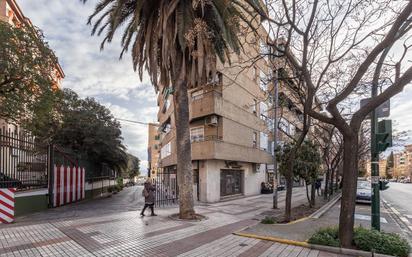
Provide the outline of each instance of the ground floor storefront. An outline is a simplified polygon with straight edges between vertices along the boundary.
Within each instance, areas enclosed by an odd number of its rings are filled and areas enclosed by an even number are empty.
[[[202,202],[212,203],[235,197],[244,196],[248,196],[260,194],[262,182],[267,182],[268,177],[266,169],[266,164],[258,164],[241,162],[237,162],[221,160],[203,160],[201,161],[193,161],[193,187],[195,200]],[[172,179],[176,179],[177,170],[176,166],[164,167],[162,178],[158,178],[157,181],[163,181],[168,186],[171,182]]]

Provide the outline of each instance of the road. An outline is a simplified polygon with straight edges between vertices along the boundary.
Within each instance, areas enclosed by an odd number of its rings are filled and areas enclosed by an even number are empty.
[[[407,184],[390,182],[388,190],[382,191],[381,192],[382,199],[392,213],[397,219],[401,226],[407,233],[412,241],[412,184]]]

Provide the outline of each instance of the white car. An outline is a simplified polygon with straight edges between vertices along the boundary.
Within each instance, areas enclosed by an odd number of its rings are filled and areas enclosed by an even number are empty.
[[[371,187],[371,183],[368,181],[358,181],[357,185],[356,202],[359,203],[364,203],[371,204],[372,191]]]

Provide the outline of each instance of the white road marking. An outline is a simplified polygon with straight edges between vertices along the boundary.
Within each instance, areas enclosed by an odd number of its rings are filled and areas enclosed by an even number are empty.
[[[408,219],[404,217],[400,217],[401,220],[408,225],[410,224],[409,220]]]
[[[369,221],[371,220],[371,216],[367,215],[357,214],[355,214],[355,219],[361,220],[365,220]],[[383,223],[388,223],[386,219],[382,217],[381,216],[380,221]]]
[[[412,219],[412,215],[405,215],[408,219]]]
[[[399,215],[401,213],[395,209],[396,208],[391,207],[390,208],[395,214]]]

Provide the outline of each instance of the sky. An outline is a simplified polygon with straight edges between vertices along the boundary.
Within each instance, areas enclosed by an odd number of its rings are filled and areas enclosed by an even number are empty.
[[[72,89],[82,97],[93,97],[110,109],[116,118],[126,119],[147,122],[156,122],[157,109],[155,92],[147,76],[141,81],[133,70],[130,55],[126,54],[123,59],[119,61],[120,45],[119,41],[115,40],[102,51],[100,51],[100,43],[103,38],[90,35],[91,27],[86,24],[88,16],[92,13],[96,1],[90,0],[84,6],[80,0],[17,0],[25,16],[31,19],[34,24],[42,30],[50,46],[54,50],[65,73],[65,77],[62,83],[63,87]],[[125,122],[121,122],[124,142],[129,152],[137,156],[141,161],[141,169],[145,174],[147,167],[147,126]]]
[[[133,70],[130,54],[126,54],[123,59],[119,60],[120,47],[119,36],[101,52],[100,43],[103,38],[90,35],[91,27],[86,24],[88,16],[92,13],[96,0],[89,0],[84,6],[80,0],[17,0],[25,15],[38,27],[43,31],[46,39],[57,56],[66,76],[62,83],[63,87],[71,88],[82,97],[93,97],[110,109],[116,118],[126,119],[147,122],[155,122],[157,112],[156,97],[155,92],[147,76],[141,81]],[[146,173],[147,161],[147,127],[143,125],[121,122],[124,142],[129,152],[137,156],[141,160],[142,172]],[[401,132],[411,129],[412,121],[412,87],[409,86],[400,94],[391,100],[391,117],[394,121],[394,128]]]

